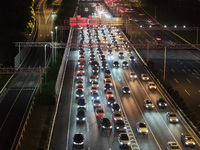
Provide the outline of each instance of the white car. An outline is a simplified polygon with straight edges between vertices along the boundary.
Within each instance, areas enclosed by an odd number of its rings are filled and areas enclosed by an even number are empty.
[[[145,123],[141,122],[137,122],[136,124],[136,128],[137,132],[141,134],[141,133],[148,134],[148,129]]]
[[[130,147],[130,143],[129,136],[128,137],[127,133],[120,133],[118,137],[118,142],[119,140],[120,147],[125,147],[123,148],[127,147]]]
[[[166,119],[171,123],[175,123],[179,122],[179,120],[176,114],[177,113],[171,112],[167,112]]]
[[[148,74],[141,74],[142,81],[143,80],[148,81],[150,79]]]
[[[169,141],[167,144],[167,148],[165,149],[170,150],[181,150],[180,146],[175,142],[173,141]]]

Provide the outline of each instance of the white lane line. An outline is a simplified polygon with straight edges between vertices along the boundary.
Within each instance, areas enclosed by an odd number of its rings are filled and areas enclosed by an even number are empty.
[[[86,131],[89,132],[89,122],[87,120],[86,125]]]
[[[181,70],[185,73],[187,72],[183,69]]]
[[[190,93],[186,90],[184,90],[189,97],[190,95]]]
[[[190,80],[186,78],[186,80],[190,83],[192,82]]]
[[[172,72],[175,73],[174,69],[171,69]]]
[[[139,38],[139,42],[143,44],[141,40]]]
[[[146,39],[147,42],[150,43],[150,41]]]

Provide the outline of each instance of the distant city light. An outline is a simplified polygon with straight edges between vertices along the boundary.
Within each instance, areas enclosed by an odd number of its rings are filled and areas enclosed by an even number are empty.
[[[140,28],[142,28],[142,25],[140,25]]]
[[[183,28],[186,28],[186,25],[183,25]]]
[[[164,25],[164,28],[167,28],[167,25]]]
[[[174,25],[174,28],[177,28],[177,25]]]

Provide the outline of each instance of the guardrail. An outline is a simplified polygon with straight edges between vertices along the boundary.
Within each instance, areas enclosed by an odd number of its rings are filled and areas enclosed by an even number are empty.
[[[55,123],[58,107],[60,98],[63,85],[64,81],[65,74],[68,61],[68,57],[70,52],[70,47],[67,47],[65,50],[62,61],[58,75],[55,87],[55,96],[56,106],[55,113],[53,118],[53,122],[52,124],[50,133],[48,143],[47,150],[49,150],[51,142],[51,140],[52,136]],[[68,39],[67,44],[71,43],[72,38],[74,29],[73,28],[72,26],[70,29],[70,31],[68,37]],[[77,6],[74,14],[73,17],[77,15],[78,9],[78,8]]]

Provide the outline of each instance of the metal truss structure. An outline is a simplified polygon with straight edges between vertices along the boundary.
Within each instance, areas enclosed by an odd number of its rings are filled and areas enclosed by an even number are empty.
[[[102,48],[117,47],[122,48],[124,47],[129,48],[133,47],[137,49],[147,49],[145,48],[154,49],[164,49],[165,47],[168,49],[200,49],[200,44],[164,44],[157,45],[155,44],[137,44],[127,43],[123,44],[109,43],[82,43],[84,44],[78,43],[72,43],[68,44],[68,43],[46,42],[16,42],[14,43],[16,47],[39,47],[44,48],[46,44],[47,47],[58,49],[59,48],[77,48],[75,49],[82,48]]]

